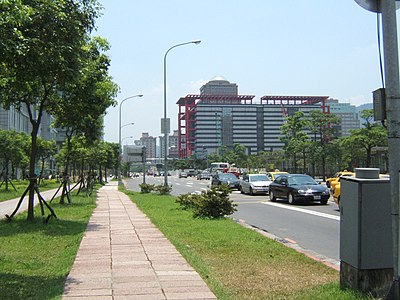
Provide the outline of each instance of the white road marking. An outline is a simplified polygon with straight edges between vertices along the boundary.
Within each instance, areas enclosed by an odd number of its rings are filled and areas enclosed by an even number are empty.
[[[267,202],[260,202],[263,204],[278,207],[285,209],[296,211],[313,215],[317,216],[331,219],[335,220],[340,221],[340,217],[338,216],[328,214],[305,209],[291,206],[281,204],[277,203]]]

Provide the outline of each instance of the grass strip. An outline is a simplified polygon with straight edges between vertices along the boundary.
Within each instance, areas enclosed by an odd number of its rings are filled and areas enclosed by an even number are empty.
[[[142,194],[122,189],[165,235],[185,258],[191,264],[207,283],[218,299],[371,299],[373,298],[347,290],[341,290],[339,286],[339,272],[313,260],[300,253],[277,242],[271,240],[252,230],[243,227],[230,218],[217,220],[193,218],[191,212],[183,210],[175,201],[175,197],[152,194]]]
[[[0,299],[60,299],[62,294],[65,280],[71,268],[89,219],[95,207],[96,194],[95,190],[91,197],[86,197],[85,193],[78,195],[73,191],[71,205],[60,205],[56,199],[52,202],[51,206],[56,212],[58,219],[51,218],[47,224],[43,224],[39,207],[35,207],[35,220],[31,222],[26,221],[27,215],[23,213],[16,215],[13,221],[0,220]]]

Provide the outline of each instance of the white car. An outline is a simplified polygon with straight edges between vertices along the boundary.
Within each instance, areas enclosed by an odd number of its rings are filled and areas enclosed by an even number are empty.
[[[269,185],[270,185],[272,181],[270,180],[266,174],[247,174],[243,176],[243,179],[240,184],[240,189],[241,193],[245,194],[247,193],[251,195],[260,194],[269,194]]]

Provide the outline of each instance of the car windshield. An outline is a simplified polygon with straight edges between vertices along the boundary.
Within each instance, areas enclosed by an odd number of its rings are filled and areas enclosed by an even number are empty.
[[[269,181],[269,177],[268,179],[267,175],[259,174],[261,175],[253,175],[249,177],[249,181],[251,182],[262,181]]]
[[[234,175],[232,174],[220,174],[220,179],[227,180],[234,180],[238,178]]]
[[[318,183],[311,177],[307,175],[301,175],[299,176],[293,176],[288,178],[288,181],[289,185],[318,185]]]

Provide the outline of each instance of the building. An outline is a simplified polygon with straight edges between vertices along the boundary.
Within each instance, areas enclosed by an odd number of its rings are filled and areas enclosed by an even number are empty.
[[[12,130],[18,132],[22,132],[30,135],[32,128],[29,117],[28,113],[24,104],[19,111],[12,106],[7,110],[0,106],[0,129],[5,130]],[[43,112],[42,118],[38,134],[40,137],[46,140],[54,140],[57,132],[51,125],[54,119],[49,113]]]
[[[329,114],[329,108],[325,103],[329,96],[262,96],[259,103],[253,102],[254,95],[237,95],[237,85],[218,78],[217,80],[213,79],[202,87],[200,95],[188,95],[179,99],[177,103],[179,107],[178,116],[178,145],[179,157],[184,158],[194,155],[200,157],[217,151],[223,145],[230,149],[237,143],[246,147],[247,154],[256,154],[262,151],[280,150],[284,146],[280,139],[282,135],[280,129],[285,121],[285,117],[293,115],[297,111],[303,111],[306,116],[313,110],[319,110]],[[228,94],[218,94],[219,90],[223,91],[225,86]],[[218,85],[218,89],[211,89]]]
[[[133,143],[138,146],[145,146],[146,148],[146,158],[148,159],[152,159],[156,157],[156,138],[149,135],[150,134],[146,132],[145,131],[140,139],[141,140],[137,140]]]
[[[339,100],[330,98],[326,101],[326,105],[330,107],[330,113],[336,115],[340,118],[341,122],[338,129],[338,136],[341,137],[350,135],[350,130],[356,129],[360,129],[360,123],[358,114],[356,106],[352,105],[349,103],[339,103]]]
[[[238,88],[237,84],[233,83],[231,83],[221,76],[216,76],[207,83],[203,85],[200,89],[200,94],[203,95],[238,95]]]
[[[172,159],[176,159],[179,157],[178,152],[178,130],[174,130],[172,135],[169,135],[168,138],[167,156]],[[159,136],[160,144],[160,153],[159,157],[163,158],[165,157],[164,154],[165,149],[164,146],[164,136]]]

